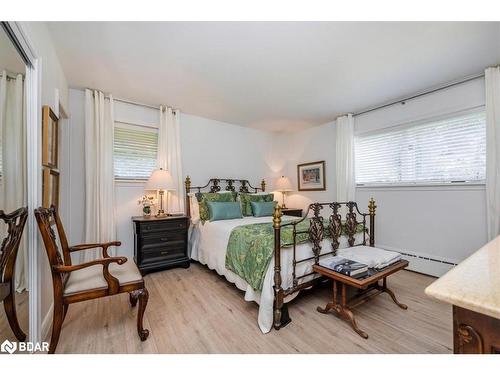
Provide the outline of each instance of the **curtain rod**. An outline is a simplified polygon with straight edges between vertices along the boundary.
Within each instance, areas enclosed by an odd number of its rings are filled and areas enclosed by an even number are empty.
[[[467,77],[460,80],[451,82],[428,90],[417,93],[413,95],[396,100],[383,104],[360,111],[352,114],[353,116],[357,116],[371,112],[377,110],[401,103],[423,96],[461,84],[483,77],[486,74],[483,73]]]
[[[124,99],[116,98],[113,99],[116,101],[117,101],[138,106],[140,106],[150,108],[158,110],[160,109],[160,105],[156,106],[151,105],[137,102],[132,101]],[[109,96],[104,96],[107,98],[109,98]]]
[[[113,100],[128,104],[144,107],[158,110],[160,109],[160,105],[156,106],[148,104],[142,103],[124,99],[114,97]],[[105,93],[105,98],[108,99],[110,98],[108,94],[107,96]],[[92,91],[93,91],[96,89],[86,88]],[[177,110],[178,109],[174,109],[173,112],[176,112]],[[84,91],[84,89],[80,89],[83,91]]]

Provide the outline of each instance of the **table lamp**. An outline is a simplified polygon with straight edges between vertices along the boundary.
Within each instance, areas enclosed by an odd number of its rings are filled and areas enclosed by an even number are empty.
[[[144,190],[157,190],[159,194],[160,206],[156,217],[164,217],[168,216],[168,191],[175,191],[173,180],[170,173],[166,170],[161,168],[153,171],[145,186]],[[166,214],[163,208],[163,196],[165,191],[167,191],[167,212]]]
[[[282,194],[283,199],[283,203],[281,207],[282,209],[286,209],[287,208],[285,202],[285,193],[288,192],[292,191],[292,186],[289,178],[284,176],[282,176],[276,181],[275,186],[275,190],[281,192]]]

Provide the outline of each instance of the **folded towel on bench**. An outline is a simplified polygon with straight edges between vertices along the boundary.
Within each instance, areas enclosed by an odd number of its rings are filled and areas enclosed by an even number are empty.
[[[400,253],[394,251],[390,251],[374,247],[364,246],[356,246],[348,248],[339,249],[336,254],[350,260],[365,264],[370,268],[382,269],[400,260],[402,257]]]

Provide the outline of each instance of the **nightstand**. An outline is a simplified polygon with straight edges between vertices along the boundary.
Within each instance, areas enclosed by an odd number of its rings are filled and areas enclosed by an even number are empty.
[[[303,211],[302,209],[294,208],[287,208],[283,209],[283,207],[281,210],[283,214],[284,215],[293,216],[302,217],[303,213]]]
[[[134,259],[141,273],[160,270],[176,266],[189,267],[190,261],[187,251],[187,245],[189,222],[188,216],[170,216],[162,218],[137,216],[132,218],[134,226]]]

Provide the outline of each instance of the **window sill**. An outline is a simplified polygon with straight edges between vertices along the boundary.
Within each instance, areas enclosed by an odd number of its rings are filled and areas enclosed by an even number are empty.
[[[413,191],[411,190],[420,191],[430,191],[461,190],[474,190],[485,191],[485,182],[458,182],[456,183],[431,183],[423,184],[425,183],[407,184],[376,184],[356,185],[356,189],[363,190],[392,190]]]
[[[115,179],[115,186],[120,187],[144,187],[145,183],[148,181],[146,180],[137,180],[119,179]]]

